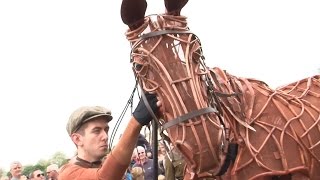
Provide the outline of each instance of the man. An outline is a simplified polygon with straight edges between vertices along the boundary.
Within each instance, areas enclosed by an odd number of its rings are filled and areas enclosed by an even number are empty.
[[[58,174],[59,168],[57,164],[52,164],[48,166],[46,170],[47,175],[48,179],[49,180],[58,180]]]
[[[10,172],[12,176],[11,180],[20,180],[20,179],[22,175],[23,167],[22,169],[22,165],[19,161],[15,161],[11,163],[10,166]]]
[[[90,107],[81,107],[72,113],[67,124],[67,130],[69,135],[77,148],[77,156],[70,161],[60,169],[59,176],[59,180],[94,180],[98,179],[109,180],[120,180],[126,171],[131,161],[131,157],[139,134],[142,127],[148,124],[152,119],[152,117],[148,111],[143,101],[141,99],[127,125],[127,126],[118,143],[106,157],[104,161],[100,162],[105,155],[108,147],[108,132],[109,128],[108,123],[112,120],[111,111],[103,107],[98,106]],[[147,100],[153,112],[157,113],[160,104],[154,94],[145,94]]]
[[[166,153],[164,160],[165,176],[166,180],[182,180],[184,176],[185,161],[184,160],[182,155],[179,150],[174,147],[172,143],[170,143],[170,151]]]
[[[136,167],[132,168],[132,172],[131,170],[132,175],[132,179],[135,180],[144,180],[144,173],[142,168],[140,167]]]
[[[154,175],[153,160],[148,158],[148,156],[146,154],[145,148],[141,146],[137,146],[134,150],[133,152],[135,159],[135,165],[134,163],[133,168],[136,167],[141,167],[143,169],[144,175],[144,179],[147,180],[152,180],[154,179]]]
[[[146,140],[145,136],[141,134],[139,134],[138,139],[136,146],[141,146],[145,148],[147,156],[150,158],[152,158],[152,151],[150,143]]]
[[[33,171],[30,175],[30,180],[45,180],[45,176],[43,172],[40,170],[37,170]]]

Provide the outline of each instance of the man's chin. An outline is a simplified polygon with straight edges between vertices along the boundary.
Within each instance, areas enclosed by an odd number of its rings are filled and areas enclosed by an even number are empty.
[[[107,146],[105,147],[100,147],[99,149],[99,153],[100,151],[101,156],[105,156],[108,152],[108,147]]]

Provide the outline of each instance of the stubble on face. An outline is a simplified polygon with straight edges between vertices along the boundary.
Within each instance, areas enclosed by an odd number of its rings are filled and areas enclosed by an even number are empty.
[[[87,126],[85,130],[85,134],[83,140],[84,147],[83,145],[83,147],[87,153],[95,159],[98,160],[105,156],[107,152],[108,146],[108,136],[109,126],[104,117],[100,117],[88,122]]]

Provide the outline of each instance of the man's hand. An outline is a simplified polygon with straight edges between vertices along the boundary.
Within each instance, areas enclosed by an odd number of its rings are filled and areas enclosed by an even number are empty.
[[[143,100],[143,98],[141,98],[136,108],[133,113],[134,118],[143,126],[144,125],[150,124],[149,123],[153,118],[151,114],[149,112]],[[148,102],[151,108],[155,115],[159,110],[159,109],[157,105],[158,100],[155,94],[151,94],[147,93],[145,95]]]

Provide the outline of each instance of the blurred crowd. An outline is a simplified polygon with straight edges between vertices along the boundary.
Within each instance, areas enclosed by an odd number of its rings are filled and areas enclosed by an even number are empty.
[[[153,155],[152,153],[153,151],[148,140],[146,139],[144,135],[140,134],[137,142],[136,147],[133,152],[132,157],[131,163],[123,177],[123,180],[154,180],[155,174],[159,180],[182,180],[184,171],[185,163],[179,151],[171,144],[166,144],[163,142],[158,142],[158,165],[157,176],[155,173],[154,166]],[[46,167],[45,171],[38,169],[33,170],[30,174],[22,174],[24,166],[18,161],[13,161],[10,165],[10,171],[6,175],[1,177],[0,180],[59,180],[59,171],[63,166],[60,167],[56,164],[51,164]]]
[[[38,169],[33,170],[30,174],[26,175],[22,174],[23,168],[22,164],[18,161],[15,161],[10,164],[10,173],[8,173],[8,176],[2,176],[0,180],[58,180],[58,176],[59,168],[57,164],[50,164],[50,165],[46,167],[46,171],[44,173],[42,170]]]

